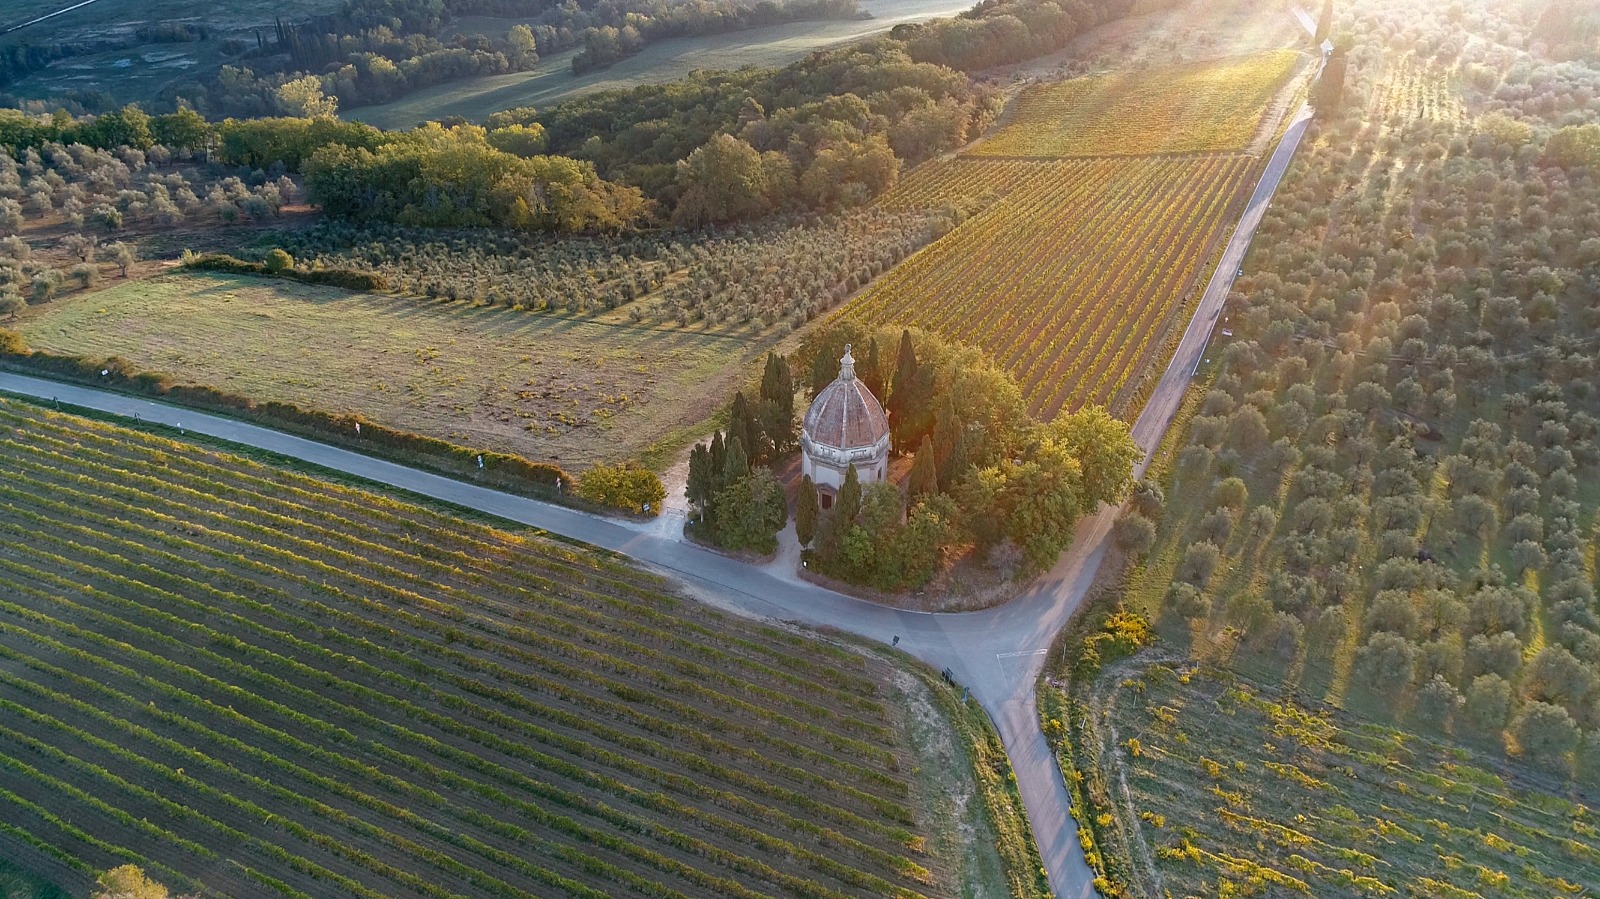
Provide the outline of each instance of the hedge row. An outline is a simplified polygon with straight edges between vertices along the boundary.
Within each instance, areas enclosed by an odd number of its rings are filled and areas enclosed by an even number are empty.
[[[390,288],[386,278],[380,274],[339,268],[304,270],[289,268],[273,271],[265,263],[249,262],[220,252],[195,255],[185,255],[182,266],[190,269],[285,278],[305,283],[329,286],[358,291],[385,291]]]
[[[29,349],[16,333],[0,328],[0,369],[91,385],[120,392],[156,397],[196,410],[211,411],[341,447],[454,476],[464,476],[473,481],[517,493],[590,510],[608,509],[577,495],[578,480],[555,464],[533,462],[518,455],[470,449],[435,438],[385,426],[354,414],[336,414],[275,401],[260,402],[205,386],[176,384],[163,374],[137,371],[124,360],[114,357],[99,361]]]

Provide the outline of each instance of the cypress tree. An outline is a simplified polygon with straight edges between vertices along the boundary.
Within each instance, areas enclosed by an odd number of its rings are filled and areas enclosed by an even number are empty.
[[[734,436],[727,441],[725,462],[722,474],[722,485],[724,489],[728,486],[749,475],[750,469],[748,458],[745,452],[741,438]]]
[[[710,470],[712,474],[713,484],[712,491],[713,493],[723,485],[721,480],[726,462],[726,442],[723,432],[719,430],[715,433],[709,450],[710,462]]]
[[[884,381],[878,345],[875,337],[869,339],[864,365],[858,367],[858,376],[864,383],[873,395],[880,398],[884,396]]]
[[[690,501],[703,510],[710,501],[715,481],[715,473],[712,468],[711,454],[706,444],[702,443],[696,445],[690,453],[688,478],[684,493]]]
[[[933,459],[940,471],[944,471],[950,468],[950,459],[961,433],[961,425],[954,407],[953,398],[947,393],[942,399],[933,430]],[[948,484],[942,482],[943,487],[948,488]]]
[[[797,499],[796,522],[797,536],[802,547],[809,545],[815,537],[817,521],[820,512],[817,493],[814,483],[808,474],[802,478]]]
[[[834,508],[835,514],[842,528],[847,528],[852,524],[860,513],[863,495],[856,468],[853,463],[848,466],[844,482],[839,492]]]
[[[962,427],[958,432],[952,450],[947,459],[943,461],[938,473],[942,490],[949,491],[973,463],[973,445],[974,441],[971,431]]]
[[[741,390],[735,394],[730,414],[729,429],[729,440],[737,439],[741,441],[748,460],[757,462],[764,456],[761,429],[756,417],[751,410]]]
[[[908,478],[908,490],[910,498],[914,501],[918,498],[937,493],[940,489],[934,444],[930,437],[924,436],[915,456],[914,462]]]
[[[762,414],[760,423],[765,436],[775,452],[786,450],[793,442],[794,420],[794,389],[792,375],[786,360],[774,352],[769,352],[761,386]]]
[[[918,382],[918,365],[909,328],[902,331],[896,366],[889,395],[889,408],[892,437],[896,448],[903,452],[912,435],[910,429],[914,427],[913,412],[919,401],[916,395]]]
[[[834,348],[831,343],[818,349],[812,361],[810,376],[811,394],[813,398],[829,385],[837,377],[839,370],[839,356],[831,352]]]

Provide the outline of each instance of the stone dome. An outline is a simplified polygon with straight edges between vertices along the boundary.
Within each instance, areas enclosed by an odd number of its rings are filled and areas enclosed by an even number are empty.
[[[881,404],[864,383],[855,377],[851,348],[847,344],[838,377],[818,394],[804,418],[801,440],[814,455],[831,457],[842,463],[852,462],[858,453],[868,459],[882,445],[885,450],[890,431],[887,417]]]

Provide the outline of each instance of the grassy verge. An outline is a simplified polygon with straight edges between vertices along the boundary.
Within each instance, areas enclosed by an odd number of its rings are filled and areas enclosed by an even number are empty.
[[[571,492],[577,480],[557,467],[502,453],[484,452],[396,430],[352,416],[342,416],[275,403],[260,404],[206,388],[173,387],[160,377],[111,366],[113,360],[101,362],[43,353],[0,353],[0,370],[89,386],[125,395],[144,396],[274,429],[376,457],[504,491],[590,511],[615,514],[619,511],[587,501]],[[485,463],[481,469],[476,462],[480,454]],[[120,421],[122,416],[105,416]]]

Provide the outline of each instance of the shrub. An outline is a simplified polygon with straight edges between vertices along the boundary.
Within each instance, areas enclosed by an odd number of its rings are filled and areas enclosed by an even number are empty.
[[[299,271],[291,267],[275,271],[270,268],[271,253],[268,263],[254,263],[221,253],[194,254],[186,251],[181,263],[185,268],[241,274],[272,275],[302,282],[359,291],[384,291],[390,286],[381,274],[343,269],[320,269],[309,271]],[[293,261],[283,250],[274,250],[289,258],[291,266]]]
[[[1156,528],[1153,522],[1136,512],[1130,512],[1116,523],[1115,537],[1118,547],[1133,556],[1141,556],[1150,549],[1154,542],[1156,534]]]
[[[580,496],[591,501],[637,514],[658,515],[665,496],[665,489],[659,477],[652,471],[630,464],[618,466],[594,465],[580,477],[577,490]]]
[[[13,330],[7,329],[0,329],[0,356],[27,356],[30,351],[20,334]]]
[[[1527,704],[1513,725],[1513,731],[1523,752],[1532,760],[1553,767],[1564,765],[1565,756],[1579,745],[1580,733],[1568,712],[1561,707],[1537,701]]]
[[[1173,581],[1166,595],[1166,601],[1179,615],[1187,619],[1203,619],[1210,616],[1212,605],[1211,600],[1192,584]]]
[[[1189,546],[1182,561],[1178,567],[1177,580],[1190,584],[1203,589],[1212,576],[1220,558],[1220,551],[1216,545],[1208,541],[1199,541]]]
[[[787,500],[781,485],[766,468],[758,468],[729,486],[718,496],[717,542],[730,550],[769,553],[776,549],[775,534],[785,526],[787,514]]]
[[[63,279],[60,271],[55,269],[46,269],[35,276],[32,282],[30,302],[36,304],[46,303],[54,299],[58,292]]]
[[[1415,667],[1416,647],[1410,641],[1399,635],[1388,631],[1381,631],[1372,635],[1364,646],[1358,650],[1355,662],[1355,671],[1365,684],[1377,694],[1393,694],[1403,689],[1412,682]]]
[[[88,263],[80,263],[72,267],[69,271],[69,276],[78,281],[83,288],[89,288],[95,286],[99,280],[99,272],[97,267]]]
[[[294,258],[282,248],[275,248],[266,255],[265,260],[266,271],[273,274],[279,274],[294,268]]]

